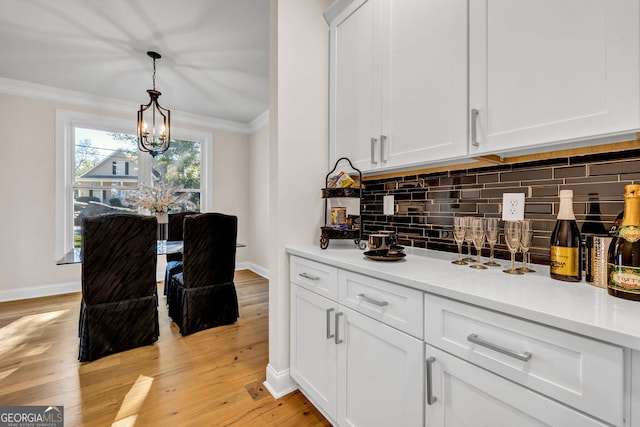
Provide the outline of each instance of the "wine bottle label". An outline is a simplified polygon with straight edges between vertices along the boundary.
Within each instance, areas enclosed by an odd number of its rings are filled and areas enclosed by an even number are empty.
[[[578,276],[579,260],[579,249],[576,247],[572,247],[550,246],[550,272],[554,274],[568,276]]]
[[[608,263],[608,287],[620,291],[637,294],[640,294],[640,268],[637,267],[623,266]]]
[[[618,227],[615,231],[618,236],[632,243],[640,240],[640,227],[633,225],[623,226]]]

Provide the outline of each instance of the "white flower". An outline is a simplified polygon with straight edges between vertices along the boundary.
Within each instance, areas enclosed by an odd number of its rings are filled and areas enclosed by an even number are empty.
[[[191,210],[196,207],[189,200],[191,194],[183,192],[183,186],[173,187],[172,185],[163,183],[157,183],[154,187],[146,184],[140,184],[137,191],[133,192],[124,199],[132,205],[136,207],[145,209],[151,212],[166,212],[180,208]],[[181,192],[183,194],[176,195]]]

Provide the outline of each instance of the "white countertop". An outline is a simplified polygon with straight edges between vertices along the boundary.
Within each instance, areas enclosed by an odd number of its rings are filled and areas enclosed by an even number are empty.
[[[374,277],[494,310],[634,349],[640,351],[640,302],[629,301],[608,295],[607,290],[593,286],[586,282],[573,283],[554,280],[549,277],[549,266],[535,265],[530,266],[537,271],[523,275],[506,274],[501,271],[508,267],[509,261],[497,260],[503,265],[485,270],[472,269],[468,266],[460,266],[450,263],[458,254],[413,248],[405,248],[407,255],[404,260],[391,262],[369,260],[351,241],[331,241],[328,249],[322,250],[318,245],[308,244],[291,245],[286,248],[288,253]]]

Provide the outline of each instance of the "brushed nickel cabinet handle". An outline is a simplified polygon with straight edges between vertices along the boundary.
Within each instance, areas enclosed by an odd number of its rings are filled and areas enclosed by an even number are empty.
[[[326,338],[329,339],[333,338],[334,336],[335,335],[331,333],[331,314],[334,310],[334,308],[330,308],[326,310]]]
[[[335,315],[335,344],[340,344],[344,342],[339,336],[339,318],[344,314],[341,312],[337,312]]]
[[[427,377],[426,381],[427,405],[433,405],[437,401],[437,397],[433,395],[432,382],[432,366],[436,359],[432,356],[426,359],[426,373]]]
[[[525,362],[529,361],[532,357],[532,353],[528,352],[523,352],[519,353],[510,349],[494,343],[479,338],[477,334],[470,334],[467,338],[468,341],[479,345],[492,350],[506,355]]]
[[[380,147],[380,156],[381,162],[385,162],[388,160],[385,155],[386,152],[385,149],[387,145],[387,136],[385,135],[380,135],[380,142],[381,140]]]
[[[360,298],[365,301],[378,306],[383,307],[388,305],[388,302],[386,301],[379,301],[371,298],[362,293],[357,295]]]
[[[377,164],[378,162],[375,155],[376,147],[378,140],[377,138],[372,137],[371,140],[371,155],[370,153],[371,163],[373,164]]]
[[[301,273],[299,273],[299,277],[300,276],[307,279],[314,281],[316,281],[320,280],[320,277],[316,276],[313,276],[305,272]]]
[[[477,118],[479,114],[479,110],[477,109],[472,109],[471,112],[471,135],[472,145],[478,147],[479,143],[477,139]]]

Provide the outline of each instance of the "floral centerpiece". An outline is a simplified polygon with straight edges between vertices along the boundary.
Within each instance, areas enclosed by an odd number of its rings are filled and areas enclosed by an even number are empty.
[[[195,208],[194,204],[189,200],[190,194],[183,191],[183,187],[179,186],[175,187],[170,184],[160,182],[155,185],[140,184],[137,191],[133,192],[124,199],[131,205],[155,213],[161,212],[166,213],[172,210],[180,209],[191,210]]]

